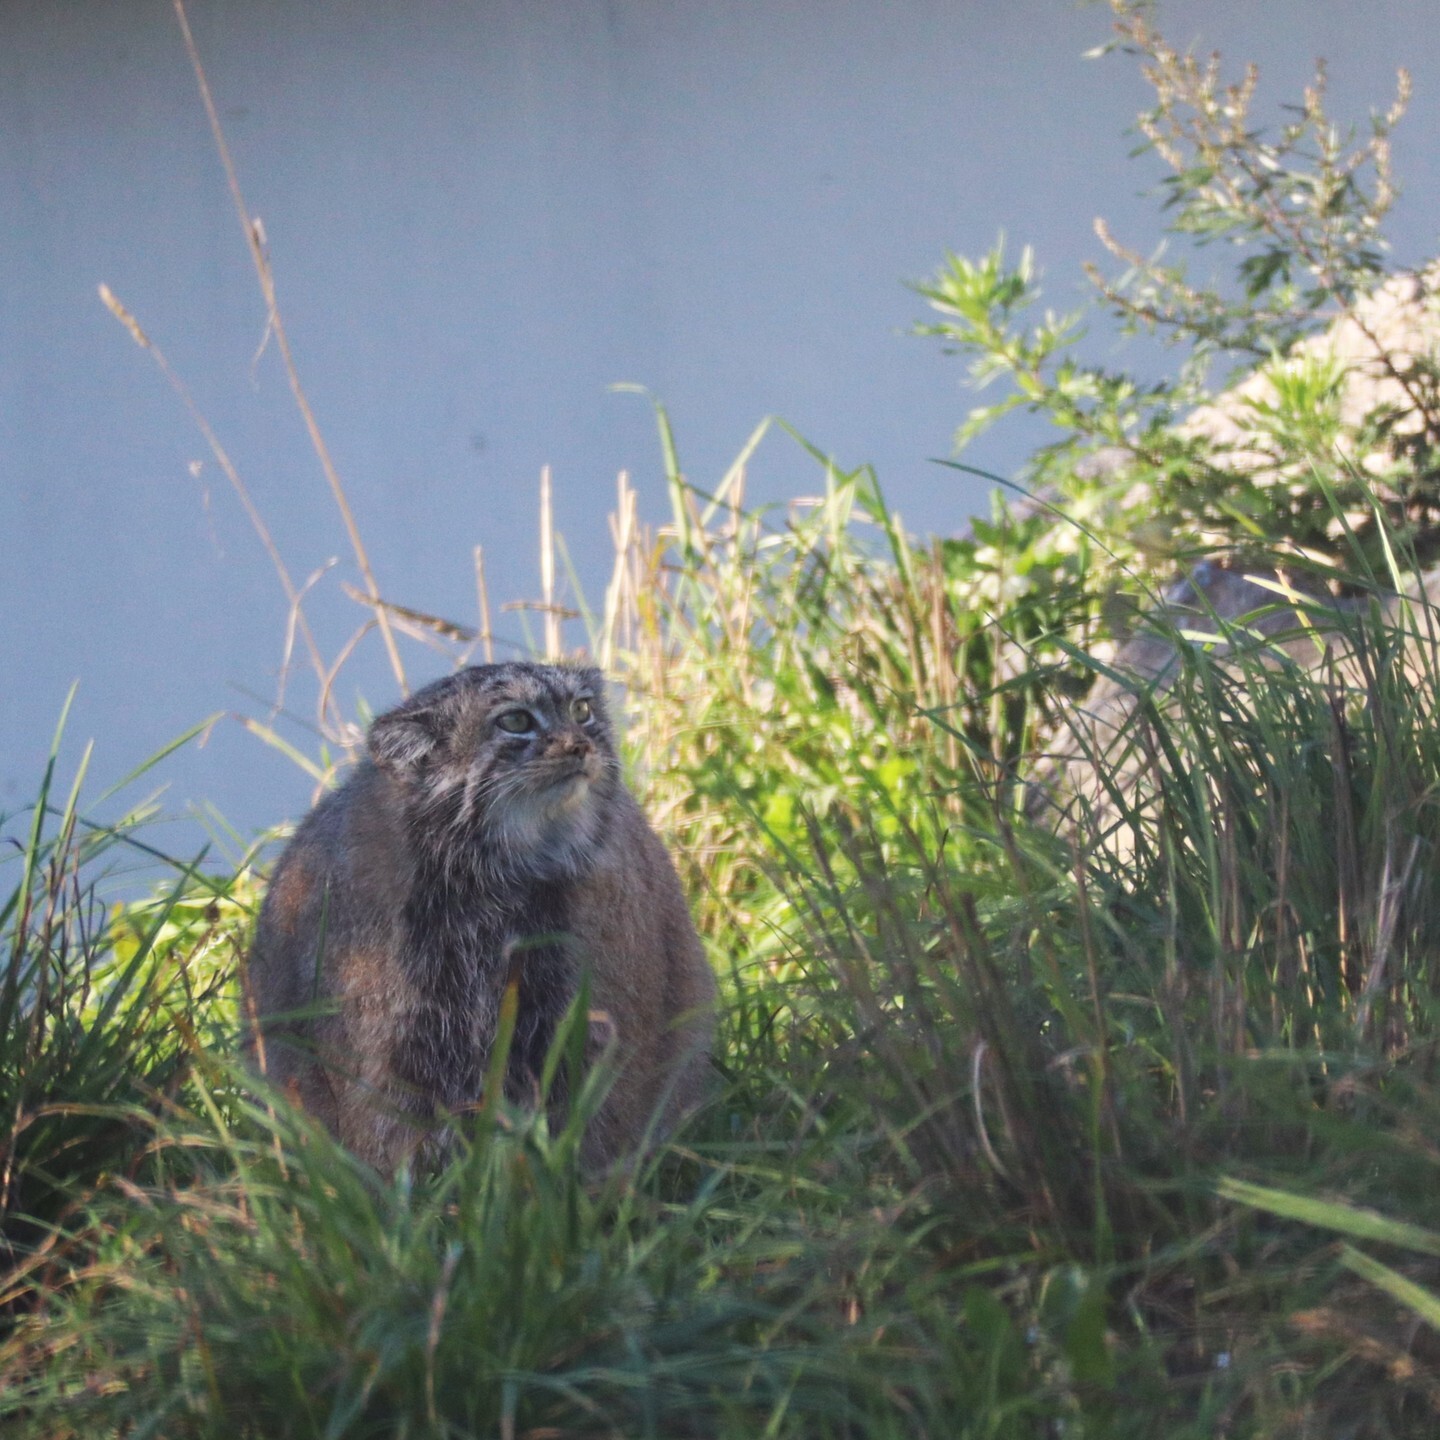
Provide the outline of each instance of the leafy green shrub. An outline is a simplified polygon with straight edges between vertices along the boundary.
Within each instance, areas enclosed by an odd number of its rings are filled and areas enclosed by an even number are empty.
[[[1390,137],[1408,102],[1411,80],[1402,70],[1395,101],[1358,141],[1325,111],[1325,66],[1277,135],[1257,127],[1251,115],[1257,71],[1225,84],[1218,57],[1203,60],[1170,46],[1141,2],[1110,0],[1117,19],[1113,48],[1137,58],[1156,95],[1156,106],[1139,117],[1140,151],[1156,155],[1167,169],[1159,188],[1176,259],[1147,258],[1122,245],[1100,221],[1099,238],[1126,269],[1115,279],[1089,269],[1100,303],[1128,331],[1156,334],[1181,352],[1176,376],[1151,382],[1078,358],[1075,347],[1087,332],[1087,311],[1028,320],[1040,297],[1033,254],[1008,266],[999,247],[977,262],[951,255],[935,277],[917,288],[941,318],[920,328],[969,360],[972,379],[1008,387],[1001,400],[973,411],[956,436],[960,447],[1017,408],[1046,416],[1061,436],[1032,459],[1025,483],[1063,498],[1076,520],[1104,533],[1110,558],[1092,576],[1114,584],[1127,568],[1164,568],[1179,555],[1280,544],[1348,561],[1347,542],[1318,473],[1370,537],[1377,536],[1373,499],[1391,532],[1432,534],[1440,517],[1440,473],[1433,462],[1440,424],[1436,313],[1422,283],[1392,278],[1388,298],[1408,300],[1412,322],[1404,334],[1376,311],[1373,297],[1387,277],[1383,223],[1397,195],[1390,170]],[[1232,274],[1196,279],[1191,266],[1221,244],[1233,258]],[[1227,404],[1217,391],[1243,375],[1258,376]]]

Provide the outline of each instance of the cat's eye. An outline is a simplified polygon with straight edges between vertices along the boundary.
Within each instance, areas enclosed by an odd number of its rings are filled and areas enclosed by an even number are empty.
[[[591,703],[587,698],[577,697],[571,701],[569,709],[572,721],[577,724],[587,724],[593,717],[593,711]]]
[[[495,724],[501,730],[509,734],[518,735],[529,733],[535,729],[535,719],[527,710],[515,709],[503,713],[496,718]]]

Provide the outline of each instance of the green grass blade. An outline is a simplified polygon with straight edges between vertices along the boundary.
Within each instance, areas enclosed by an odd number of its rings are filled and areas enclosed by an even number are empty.
[[[1440,1256],[1440,1234],[1408,1223],[1394,1220],[1371,1210],[1348,1204],[1314,1198],[1226,1177],[1217,1182],[1216,1191],[1222,1197],[1281,1217],[1364,1240],[1388,1244],[1434,1256]]]
[[[1341,1250],[1341,1260],[1351,1271],[1383,1290],[1434,1328],[1440,1331],[1440,1296],[1347,1244]]]

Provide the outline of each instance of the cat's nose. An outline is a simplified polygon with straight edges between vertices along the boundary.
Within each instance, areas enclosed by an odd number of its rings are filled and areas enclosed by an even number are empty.
[[[591,739],[578,729],[568,729],[560,732],[553,737],[550,748],[552,753],[561,756],[573,756],[584,757],[590,754],[594,747]]]

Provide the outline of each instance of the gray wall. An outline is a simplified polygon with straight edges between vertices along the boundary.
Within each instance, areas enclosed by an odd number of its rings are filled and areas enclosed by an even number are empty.
[[[1108,12],[1063,1],[793,0],[351,0],[347,3],[193,0],[192,18],[253,211],[265,220],[294,349],[389,595],[462,621],[474,617],[470,546],[486,545],[496,599],[534,595],[535,489],[542,464],[555,468],[559,521],[594,592],[605,576],[604,522],[618,468],[632,471],[650,517],[663,515],[658,447],[645,401],[607,391],[614,381],[646,384],[671,408],[690,475],[713,481],[763,414],[778,412],[848,466],[869,460],[915,528],[956,529],[983,501],[982,489],[934,466],[966,406],[956,363],[904,332],[924,309],[901,283],[933,271],[945,247],[978,253],[1001,231],[1036,246],[1055,304],[1075,298],[1096,213],[1143,247],[1158,233],[1152,206],[1136,197],[1155,170],[1126,160],[1123,131],[1147,93],[1126,61],[1079,58],[1107,34]],[[105,280],[163,349],[232,453],[298,575],[341,555],[312,612],[332,646],[358,618],[336,583],[351,571],[341,531],[271,350],[252,364],[265,318],[171,11],[165,0],[9,0],[0,7],[0,598],[0,812],[31,794],[65,688],[81,679],[67,755],[94,736],[96,778],[107,782],[206,712],[262,714],[274,688],[286,608],[262,552],[174,393],[95,298]],[[1358,118],[1390,95],[1398,62],[1415,68],[1416,98],[1397,156],[1408,194],[1394,227],[1406,260],[1429,252],[1436,236],[1440,103],[1440,7],[1435,0],[1186,0],[1165,12],[1170,34],[1263,62],[1268,102],[1296,96],[1317,54],[1331,57],[1335,109]],[[245,833],[304,807],[309,782],[231,722],[166,769],[168,810],[210,800]],[[777,438],[754,467],[756,493],[776,497],[815,489],[815,468]],[[387,704],[394,690],[375,646],[350,669],[344,694]],[[1012,471],[1037,435],[1022,430],[975,451],[977,462]]]

